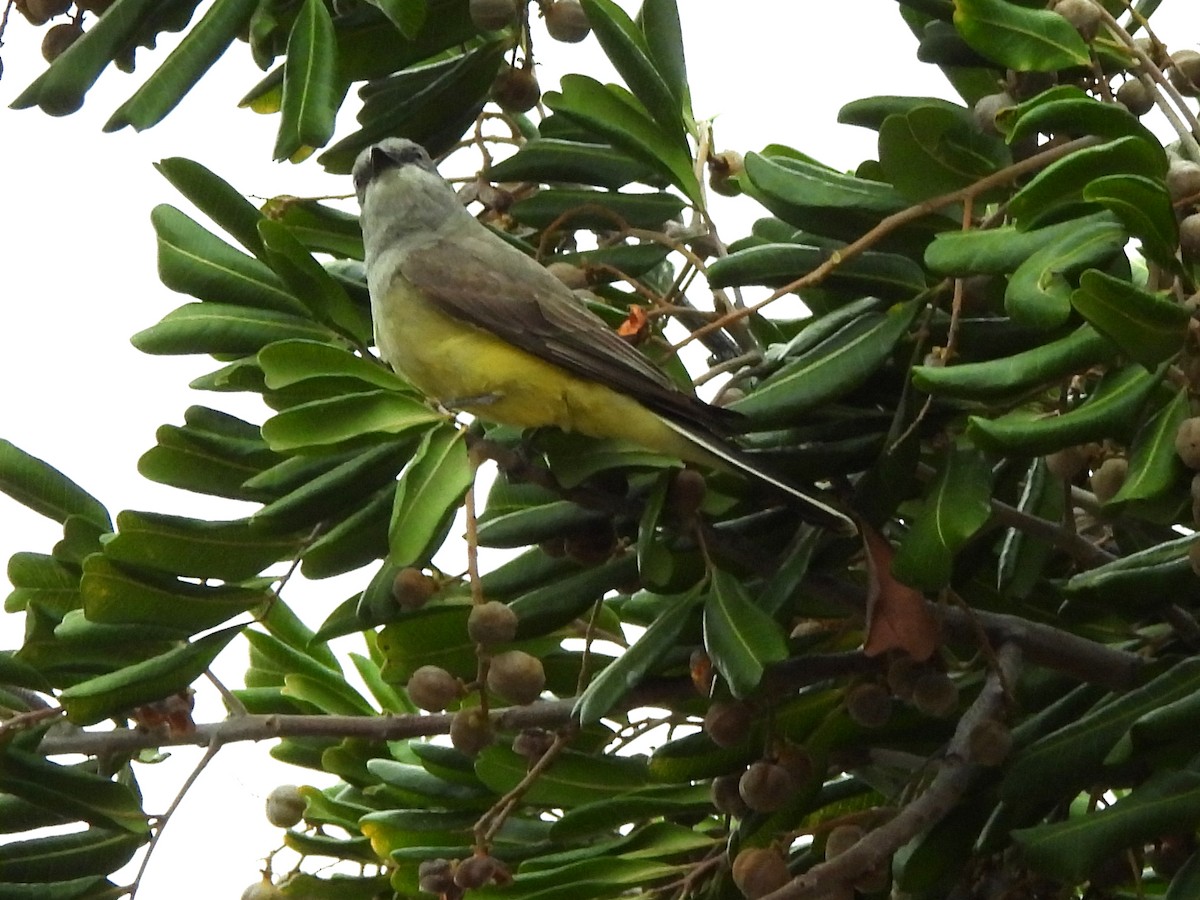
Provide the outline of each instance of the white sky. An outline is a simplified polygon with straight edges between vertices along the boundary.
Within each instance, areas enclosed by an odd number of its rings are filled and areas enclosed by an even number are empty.
[[[239,188],[261,197],[349,192],[348,178],[326,176],[313,161],[297,166],[270,162],[276,119],[236,109],[236,102],[261,75],[239,43],[163,123],[145,133],[101,134],[101,125],[176,41],[166,34],[157,53],[140,50],[138,71],[131,77],[112,69],[103,75],[78,115],[53,120],[36,110],[12,111],[7,106],[45,66],[38,51],[42,33],[14,12],[5,39],[0,97],[0,317],[0,436],[52,463],[116,511],[132,508],[229,519],[246,513],[233,504],[183,493],[142,480],[135,467],[161,423],[181,424],[184,407],[197,402],[253,418],[256,406],[224,395],[190,392],[186,383],[215,366],[205,358],[148,357],[133,349],[128,338],[186,300],[158,283],[149,211],[161,201],[188,207],[150,163],[176,154],[196,159]],[[836,124],[837,109],[850,100],[877,94],[953,96],[936,69],[915,63],[915,44],[891,0],[856,0],[823,4],[776,0],[680,0],[695,111],[699,117],[717,116],[716,135],[721,148],[747,151],[776,141],[848,170],[874,154],[874,133]],[[224,748],[191,793],[167,830],[142,886],[140,897],[236,897],[256,878],[260,860],[281,838],[262,816],[262,800],[277,783],[309,780],[306,772],[270,762],[266,745]],[[50,551],[61,529],[0,494],[0,561],[19,550]],[[543,89],[554,87],[560,74],[576,70],[608,79],[595,38],[579,45],[557,45],[542,34],[536,45]],[[200,753],[180,749],[167,764],[139,770],[151,811],[164,809]],[[290,587],[286,599],[314,626],[365,578]],[[1187,0],[1166,0],[1155,22],[1167,42],[1195,39],[1200,19]],[[717,215],[725,240],[740,236],[763,211],[741,199]],[[244,644],[236,641],[218,662],[218,671],[236,686],[246,660]],[[0,648],[18,646],[20,617],[0,615]],[[210,700],[198,707],[198,719],[222,715]]]

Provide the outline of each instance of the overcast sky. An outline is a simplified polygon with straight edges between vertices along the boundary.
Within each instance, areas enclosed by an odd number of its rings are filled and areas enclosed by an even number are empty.
[[[260,197],[349,192],[348,178],[325,176],[313,161],[297,166],[270,163],[276,120],[236,108],[236,101],[261,76],[240,43],[164,123],[144,133],[101,134],[101,125],[164,55],[141,50],[136,75],[107,71],[77,115],[53,120],[35,110],[11,111],[6,106],[45,67],[37,49],[42,35],[14,12],[5,39],[0,97],[0,169],[4,212],[0,219],[0,436],[60,468],[116,511],[128,508],[229,519],[248,510],[145,482],[134,468],[161,423],[180,423],[187,404],[200,403],[255,417],[253,404],[187,390],[188,380],[215,367],[209,359],[144,356],[127,339],[184,301],[157,282],[150,209],[162,201],[188,207],[150,165],[165,156],[191,156],[242,190]],[[874,155],[874,134],[835,122],[838,107],[853,99],[878,94],[953,96],[935,68],[914,62],[915,41],[900,21],[894,0],[855,0],[822,4],[777,0],[680,0],[695,113],[716,119],[716,136],[721,149],[752,150],[772,142],[789,144],[845,170]],[[262,799],[280,781],[309,781],[305,771],[267,765],[266,746],[229,747],[221,752],[170,827],[142,888],[141,897],[235,897],[257,877],[258,857],[278,844],[279,833],[262,819]],[[19,550],[49,552],[61,528],[0,495],[0,560]],[[549,90],[566,70],[607,77],[594,37],[582,45],[557,45],[543,36],[536,42],[542,87]],[[178,750],[171,762],[141,774],[151,810],[162,810],[198,755]],[[301,615],[313,625],[363,581],[362,577],[288,593]],[[1167,0],[1155,23],[1172,46],[1192,46],[1200,34],[1192,0]],[[718,221],[726,241],[738,236],[761,211],[744,199]],[[235,642],[220,661],[220,670],[235,682],[246,663],[244,644]],[[20,617],[0,615],[0,648],[19,645]],[[199,709],[201,718],[221,715],[211,703]]]

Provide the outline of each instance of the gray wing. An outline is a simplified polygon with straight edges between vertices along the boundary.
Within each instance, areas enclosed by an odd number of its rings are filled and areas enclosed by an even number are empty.
[[[726,435],[739,430],[743,417],[733,411],[711,406],[679,389],[670,378],[581,304],[571,291],[534,261],[486,230],[444,239],[409,252],[400,273],[427,298],[448,314],[497,335],[509,343],[581,377],[604,384],[631,396],[660,415],[716,435]],[[455,260],[449,272],[444,262]]]

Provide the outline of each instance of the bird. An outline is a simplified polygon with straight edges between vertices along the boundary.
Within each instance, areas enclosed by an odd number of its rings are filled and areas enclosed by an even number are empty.
[[[463,411],[483,420],[524,429],[550,426],[595,437],[623,440],[655,452],[712,468],[738,471],[783,493],[807,521],[851,534],[858,530],[849,514],[764,469],[732,440],[746,418],[732,410],[711,405],[679,387],[647,357],[613,331],[545,267],[510,244],[465,208],[424,147],[413,141],[392,136],[363,149],[353,165],[352,179],[361,210],[366,272],[376,345],[383,360],[420,392],[446,409]]]

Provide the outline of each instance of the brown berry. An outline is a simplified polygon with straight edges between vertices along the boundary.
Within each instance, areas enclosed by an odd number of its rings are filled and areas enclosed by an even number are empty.
[[[597,565],[609,560],[617,546],[617,538],[611,522],[605,521],[596,521],[584,526],[580,526],[564,537],[564,551],[567,556],[580,564],[588,566]]]
[[[453,747],[468,756],[474,756],[491,743],[493,738],[490,723],[485,714],[478,707],[470,707],[458,711],[452,718],[449,733]]]
[[[411,567],[407,567],[400,570],[394,578],[392,586],[392,595],[397,605],[406,610],[412,610],[422,608],[438,589],[437,582],[419,569]]]
[[[488,601],[472,608],[468,617],[467,626],[468,635],[474,643],[489,646],[505,643],[514,640],[518,627],[518,617],[508,605],[498,601]]]
[[[571,263],[560,260],[547,265],[547,271],[554,276],[567,287],[573,290],[579,290],[587,287],[589,283],[588,275],[584,269]]]
[[[1176,51],[1170,55],[1171,67],[1167,70],[1167,74],[1173,86],[1182,94],[1186,96],[1195,96],[1200,95],[1200,52],[1189,49]]]
[[[545,673],[541,661],[524,651],[514,650],[499,654],[491,659],[487,677],[487,686],[490,691],[515,704],[524,705],[531,703],[539,697],[545,686]]]
[[[743,896],[749,900],[756,900],[781,888],[791,880],[791,876],[782,853],[776,847],[753,847],[742,849],[734,860],[731,868],[733,881]]]
[[[1088,460],[1087,450],[1082,445],[1077,445],[1060,449],[1046,456],[1045,461],[1046,467],[1051,474],[1064,481],[1071,482],[1086,467]]]
[[[77,40],[83,35],[83,28],[73,21],[56,25],[47,30],[41,45],[41,51],[44,59],[51,63],[60,56]]]
[[[858,724],[866,728],[879,728],[886,724],[890,718],[892,710],[892,698],[888,691],[876,683],[861,683],[849,690],[845,696],[845,703],[849,717]]]
[[[1200,163],[1189,160],[1173,159],[1169,165],[1166,176],[1166,184],[1172,201],[1177,204],[1187,201],[1195,202],[1200,201]]]
[[[708,160],[709,186],[718,195],[731,197],[742,194],[742,189],[738,183],[732,179],[744,171],[744,163],[742,155],[735,151],[726,151],[712,155]]]
[[[518,733],[514,738],[512,748],[514,752],[528,759],[531,763],[537,761],[550,749],[555,739],[553,733],[541,728],[527,728]]]
[[[492,881],[500,862],[490,855],[481,855],[477,854],[461,861],[454,871],[453,881],[458,887],[468,890],[480,888]]]
[[[851,823],[836,826],[829,831],[826,837],[824,852],[825,859],[830,860],[842,854],[858,843],[866,834],[865,829],[860,825]]]
[[[1090,477],[1090,486],[1097,499],[1101,503],[1106,503],[1116,495],[1124,483],[1128,470],[1128,461],[1122,457],[1111,457],[1103,461]]]
[[[462,688],[457,678],[444,669],[430,664],[417,669],[408,680],[407,691],[410,699],[418,708],[431,712],[442,711],[461,697]]]
[[[281,828],[292,828],[302,820],[307,804],[306,800],[295,785],[282,785],[277,787],[268,795],[265,806],[267,820],[274,826]]]
[[[746,704],[735,701],[716,701],[711,704],[705,714],[703,726],[704,731],[717,746],[724,748],[738,746],[747,739],[753,722],[752,712]]]
[[[1175,437],[1175,451],[1185,465],[1192,469],[1200,469],[1200,417],[1190,417],[1181,422]]]
[[[776,754],[775,762],[786,770],[792,778],[794,783],[799,786],[807,784],[815,773],[815,766],[812,756],[804,746],[788,743],[779,748]]]
[[[772,762],[761,760],[750,765],[739,781],[739,792],[749,808],[757,812],[768,813],[782,808],[791,798],[796,786],[791,774],[784,767]]]
[[[452,892],[455,887],[453,866],[449,860],[439,858],[424,860],[420,863],[418,868],[419,890],[434,894],[440,894]]]
[[[519,12],[517,0],[469,0],[468,11],[473,24],[478,28],[486,31],[503,29],[515,23]]]
[[[540,86],[530,69],[505,66],[496,77],[491,88],[491,97],[505,112],[526,112],[534,108],[541,98]]]
[[[906,701],[910,700],[917,680],[928,671],[927,666],[906,655],[896,657],[890,664],[886,674],[886,680],[889,688],[897,698]]]
[[[38,25],[42,24],[49,19],[67,12],[72,4],[73,0],[25,0],[23,13],[33,24]]]
[[[750,810],[741,795],[739,787],[740,775],[734,774],[726,774],[714,778],[710,787],[710,797],[713,805],[720,814],[741,818]]]
[[[1200,213],[1194,213],[1187,216],[1180,222],[1179,231],[1180,248],[1184,259],[1192,261],[1200,260]]]
[[[1124,106],[1133,116],[1141,117],[1155,107],[1155,96],[1154,91],[1137,78],[1128,78],[1116,91],[1115,99]]]
[[[1067,20],[1085,40],[1090,41],[1096,36],[1101,22],[1101,15],[1100,11],[1092,0],[1058,0],[1053,10]]]
[[[667,505],[675,520],[682,523],[689,523],[694,520],[704,500],[707,490],[706,482],[702,474],[694,469],[685,468],[676,471],[673,476],[667,493]]]
[[[544,10],[545,23],[549,34],[554,40],[569,43],[577,43],[582,41],[590,34],[591,26],[586,14],[578,0],[552,0]]]
[[[951,715],[957,708],[959,697],[959,690],[956,684],[943,672],[932,670],[920,676],[914,684],[911,701],[917,710],[926,715],[941,718]]]
[[[973,114],[976,122],[985,133],[996,135],[1001,135],[1001,130],[998,125],[997,117],[1003,110],[1016,106],[1016,101],[1007,91],[983,96],[977,101],[973,109]]]
[[[986,718],[979,722],[972,730],[968,740],[970,761],[983,766],[996,766],[1001,764],[1008,756],[1012,748],[1013,740],[1011,731],[1005,723],[992,718]]]

